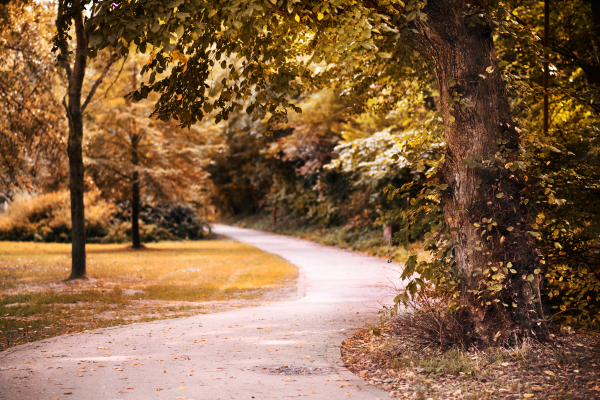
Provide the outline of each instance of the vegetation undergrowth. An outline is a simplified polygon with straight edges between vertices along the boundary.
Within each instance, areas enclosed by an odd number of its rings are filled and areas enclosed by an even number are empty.
[[[342,346],[342,359],[346,367],[366,381],[366,385],[373,385],[388,392],[393,398],[428,399],[499,399],[534,398],[555,399],[597,399],[600,391],[599,366],[597,362],[600,351],[600,345],[594,337],[575,334],[566,330],[553,334],[549,342],[542,344],[529,340],[519,343],[497,343],[493,346],[483,349],[452,347],[446,350],[434,345],[418,345],[411,335],[407,335],[403,319],[387,318],[379,324],[363,330],[346,339]]]
[[[383,227],[371,224],[357,225],[351,224],[325,227],[319,224],[311,224],[292,214],[278,216],[275,226],[273,224],[272,215],[270,210],[252,215],[233,217],[228,218],[224,221],[237,226],[307,239],[322,244],[335,247],[363,252],[369,254],[388,258],[400,263],[404,262],[413,254],[417,254],[419,261],[429,260],[429,254],[423,250],[421,242],[417,241],[410,244],[408,248],[385,244],[383,236]]]
[[[116,325],[209,312],[206,302],[259,299],[269,289],[279,288],[297,277],[297,268],[277,256],[260,251],[252,246],[228,240],[163,242],[148,245],[144,250],[132,250],[123,245],[90,244],[88,254],[89,280],[72,282],[61,280],[70,266],[70,245],[22,242],[2,242],[0,248],[0,349],[65,333]]]

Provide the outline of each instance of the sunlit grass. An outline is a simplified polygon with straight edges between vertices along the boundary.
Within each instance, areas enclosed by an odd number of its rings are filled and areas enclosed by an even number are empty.
[[[70,244],[18,242],[0,242],[0,348],[19,343],[72,331],[172,316],[188,315],[190,311],[202,312],[202,306],[195,303],[149,303],[142,300],[164,300],[186,302],[257,298],[267,289],[280,287],[297,277],[297,268],[277,256],[263,252],[249,245],[228,240],[154,243],[147,245],[146,249],[134,251],[121,244],[88,244],[87,266],[89,281],[63,282],[70,274]]]

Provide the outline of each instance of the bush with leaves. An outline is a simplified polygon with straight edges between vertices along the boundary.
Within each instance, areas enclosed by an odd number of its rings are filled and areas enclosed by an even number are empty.
[[[9,205],[8,209],[0,215],[0,240],[11,241],[32,241],[69,243],[71,230],[69,194],[64,191],[42,194],[18,193]],[[210,229],[208,221],[191,205],[184,203],[157,203],[148,201],[143,204],[142,213],[141,238],[147,242],[188,239],[195,240],[204,238],[204,231]],[[127,204],[114,205],[101,198],[99,192],[92,192],[85,195],[87,239],[88,243],[123,243],[131,240],[131,212]]]

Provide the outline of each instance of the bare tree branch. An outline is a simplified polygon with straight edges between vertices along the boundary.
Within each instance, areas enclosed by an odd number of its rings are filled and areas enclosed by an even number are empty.
[[[82,107],[81,111],[83,112],[86,108],[93,97],[98,87],[102,82],[109,70],[112,65],[118,58],[118,53],[113,53],[110,58],[103,71],[99,78],[96,81],[92,87]]]
[[[128,54],[124,57],[122,65],[114,80],[105,91],[105,93],[104,98],[106,99],[110,90],[114,85],[117,81],[121,74],[123,70],[129,54]]]

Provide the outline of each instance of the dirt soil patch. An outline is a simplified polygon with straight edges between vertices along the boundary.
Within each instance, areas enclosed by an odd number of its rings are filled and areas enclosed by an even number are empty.
[[[514,348],[492,348],[484,351],[472,350],[467,351],[453,350],[444,352],[435,348],[418,348],[398,334],[398,327],[393,328],[389,322],[380,326],[365,329],[345,340],[342,346],[342,359],[348,369],[367,381],[366,385],[374,385],[390,393],[390,397],[414,399],[517,399],[525,398],[540,399],[600,399],[600,341],[598,337],[575,334],[553,335],[553,341],[545,344],[529,342]]]

